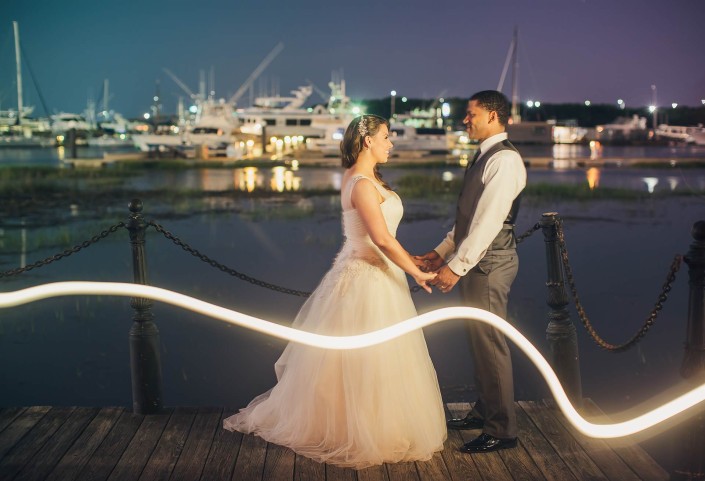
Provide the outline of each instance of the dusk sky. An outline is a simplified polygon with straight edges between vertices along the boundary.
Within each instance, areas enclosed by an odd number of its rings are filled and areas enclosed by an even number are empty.
[[[699,106],[705,97],[705,2],[699,0],[350,0],[342,2],[335,0],[198,0],[124,0],[111,2],[91,0],[0,0],[0,109],[17,108],[12,20],[18,21],[22,47],[50,112],[82,112],[90,96],[100,105],[104,78],[110,80],[110,108],[132,117],[148,111],[159,78],[165,113],[175,113],[178,96],[188,97],[162,70],[167,67],[192,89],[198,91],[199,70],[214,71],[216,96],[226,98],[233,94],[279,41],[285,47],[254,84],[255,96],[266,86],[277,85],[281,94],[310,81],[325,92],[333,71],[343,71],[349,96],[356,100],[387,97],[392,89],[410,98],[466,97],[478,90],[497,88],[515,25],[519,30],[519,94],[522,101],[533,99],[548,103],[577,102],[616,103],[621,97],[629,108],[652,103],[652,85],[656,85],[657,104]],[[25,104],[35,105],[35,116],[45,114],[25,63],[23,70]],[[503,91],[510,95],[511,83],[508,76]],[[308,104],[323,101],[314,93]],[[244,95],[240,104],[249,102],[249,95]]]

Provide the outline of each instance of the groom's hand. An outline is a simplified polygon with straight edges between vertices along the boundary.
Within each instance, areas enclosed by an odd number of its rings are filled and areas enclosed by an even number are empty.
[[[425,272],[433,272],[438,270],[442,266],[444,261],[441,257],[437,252],[433,250],[421,256],[413,256],[415,261],[421,270]]]
[[[429,284],[434,285],[438,288],[441,292],[446,293],[450,292],[459,280],[460,276],[456,274],[446,265],[444,265],[438,270],[437,275],[434,279],[429,282]]]

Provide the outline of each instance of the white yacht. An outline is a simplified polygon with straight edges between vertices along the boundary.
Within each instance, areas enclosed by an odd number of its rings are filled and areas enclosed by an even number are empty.
[[[435,153],[448,153],[450,146],[450,140],[447,132],[444,128],[434,127],[416,127],[404,124],[392,123],[390,130],[390,139],[394,145],[392,153],[409,151]]]
[[[256,98],[253,106],[236,110],[240,123],[239,129],[242,133],[260,136],[264,135],[269,138],[274,137],[303,137],[304,141],[314,139],[333,139],[333,135],[341,129],[345,129],[355,115],[350,107],[349,99],[345,94],[344,80],[339,85],[333,82],[329,84],[332,90],[329,100],[326,105],[319,105],[309,108],[303,108],[303,105],[312,93],[312,86],[302,86],[295,90],[291,91],[292,96],[288,97],[277,96]],[[321,143],[316,141],[307,143],[313,149],[320,148]]]
[[[87,131],[92,130],[92,126],[89,123],[83,116],[77,114],[61,112],[50,116],[51,120],[51,127],[54,134],[62,135],[71,129],[74,129],[78,131]]]
[[[695,127],[693,126],[676,126],[664,124],[660,124],[655,131],[656,138],[665,139],[673,141],[699,145],[705,145],[705,128],[701,125]]]

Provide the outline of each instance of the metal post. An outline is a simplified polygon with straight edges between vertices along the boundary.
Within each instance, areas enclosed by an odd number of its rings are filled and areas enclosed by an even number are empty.
[[[684,259],[689,269],[689,295],[687,328],[684,359],[681,368],[681,376],[695,386],[705,381],[705,219],[694,223],[691,233],[694,240]],[[695,415],[684,424],[678,442],[680,455],[675,472],[670,479],[679,480],[705,480],[705,411],[700,407],[700,412]]]
[[[132,380],[133,410],[134,414],[153,414],[162,411],[162,382],[159,332],[153,320],[151,309],[153,303],[150,299],[138,298],[131,298],[131,305],[135,311],[132,327],[129,334],[130,344],[130,356]],[[130,214],[127,225],[130,235],[133,261],[134,283],[147,285],[145,249],[145,237],[147,225],[142,214],[143,205],[140,199],[133,199],[129,206]]]
[[[550,308],[548,315],[549,322],[547,328],[546,333],[550,351],[550,361],[569,398],[577,407],[582,406],[582,392],[576,332],[575,326],[571,321],[567,308],[568,298],[565,287],[563,268],[557,236],[557,212],[543,213],[540,223],[546,242],[547,280],[546,285],[548,289],[547,303]]]

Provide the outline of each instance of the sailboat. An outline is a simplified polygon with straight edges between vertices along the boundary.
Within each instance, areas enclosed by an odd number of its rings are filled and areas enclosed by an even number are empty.
[[[23,105],[23,97],[19,35],[19,27],[17,22],[13,20],[17,93],[17,110],[8,109],[0,112],[0,146],[25,147],[34,147],[51,146],[55,143],[50,137],[50,127],[48,121],[30,118],[35,107]]]
[[[518,144],[531,144],[578,143],[584,142],[588,133],[588,129],[574,125],[557,125],[556,121],[528,121],[522,119],[519,110],[518,77],[519,66],[518,59],[518,27],[514,27],[513,37],[498,85],[497,90],[501,92],[510,63],[512,64],[512,72],[511,115],[506,130],[512,142]]]

